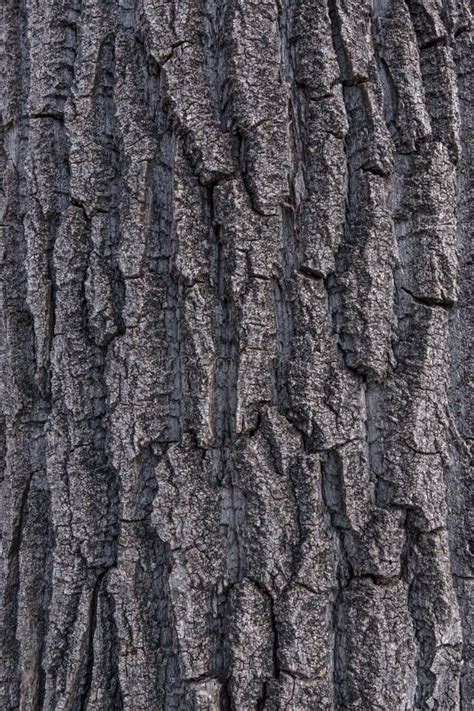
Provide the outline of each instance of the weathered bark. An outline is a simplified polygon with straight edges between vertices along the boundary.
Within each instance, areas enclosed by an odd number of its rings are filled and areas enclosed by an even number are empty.
[[[461,0],[23,0],[5,0],[3,12],[1,137],[3,540],[2,710],[86,711],[379,709],[385,711],[471,709],[474,697],[472,490],[469,472],[473,409],[469,402],[472,284],[469,230],[472,225],[472,40],[469,8]]]

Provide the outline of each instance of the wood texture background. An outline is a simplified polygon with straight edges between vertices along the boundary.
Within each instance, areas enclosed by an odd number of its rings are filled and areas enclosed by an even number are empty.
[[[2,278],[3,617],[0,707],[5,711],[316,711],[352,709],[390,711],[471,711],[474,697],[473,492],[469,469],[473,410],[469,392],[472,327],[472,38],[469,7],[457,0],[4,0],[2,12],[1,198]]]

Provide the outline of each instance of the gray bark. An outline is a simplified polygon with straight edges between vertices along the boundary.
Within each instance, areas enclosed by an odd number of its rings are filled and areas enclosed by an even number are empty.
[[[474,697],[473,545],[472,484],[469,471],[473,409],[469,397],[472,314],[472,42],[470,10],[462,0],[13,0],[4,0],[2,19],[1,171],[3,548],[1,706],[6,711],[140,711],[471,710]]]

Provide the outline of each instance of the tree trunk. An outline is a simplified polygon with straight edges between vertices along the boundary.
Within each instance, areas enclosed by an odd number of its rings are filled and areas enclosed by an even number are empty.
[[[178,711],[471,710],[474,696],[472,486],[468,472],[473,408],[469,406],[469,341],[472,330],[472,283],[469,229],[472,225],[472,40],[469,10],[462,0],[161,0],[4,0],[2,43],[2,279],[3,643],[1,708],[7,711]]]

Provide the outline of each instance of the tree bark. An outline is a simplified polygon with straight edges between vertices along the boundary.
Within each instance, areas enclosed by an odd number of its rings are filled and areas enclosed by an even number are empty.
[[[0,706],[6,711],[140,711],[471,710],[474,697],[473,549],[472,484],[469,473],[473,408],[469,396],[472,313],[472,41],[470,10],[463,0],[104,0],[4,0],[2,32],[1,174],[2,292],[3,633]]]

